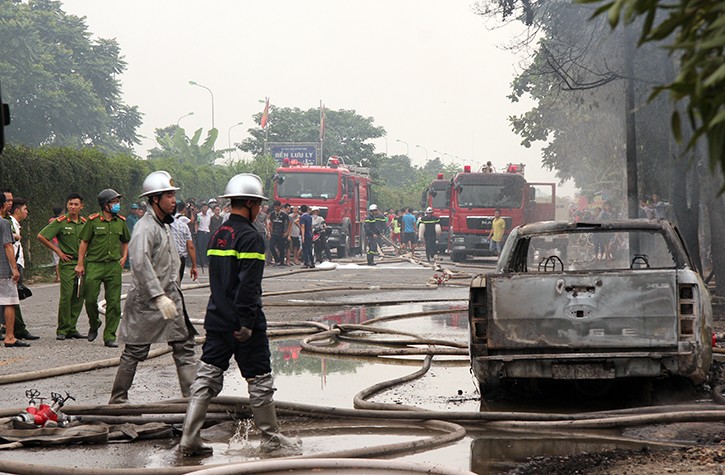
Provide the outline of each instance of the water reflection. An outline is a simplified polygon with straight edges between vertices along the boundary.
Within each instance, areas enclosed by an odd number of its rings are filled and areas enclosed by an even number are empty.
[[[372,362],[369,358],[333,358],[317,355],[307,355],[303,353],[298,340],[277,340],[272,342],[272,365],[276,374],[297,374],[306,373],[317,374],[324,379],[328,373],[338,373],[347,374],[355,372],[355,369]],[[467,319],[464,311],[455,313],[420,317],[408,320],[404,319],[375,323],[379,326],[417,334],[426,337],[450,339],[457,342],[464,341],[467,337]],[[409,304],[366,308],[360,307],[345,309],[332,314],[321,316],[315,320],[328,326],[348,324],[362,324],[371,319],[383,316],[400,315],[435,310],[444,310],[452,308],[449,304],[427,304]],[[340,348],[345,348],[349,343],[339,343]],[[372,363],[379,364],[384,362],[376,358]],[[390,364],[397,364],[401,362],[389,360]],[[414,360],[419,361],[421,357]]]
[[[301,350],[298,340],[286,338],[271,342],[273,369],[276,374],[277,400],[334,407],[352,408],[354,394],[375,384],[409,374],[421,366],[422,357],[399,359],[332,357],[328,355],[310,354]],[[450,468],[467,469],[480,474],[504,473],[531,457],[565,455],[621,448],[638,448],[646,444],[608,439],[606,433],[583,436],[485,430],[469,432],[466,438],[449,446],[398,458],[419,463],[442,464]],[[404,384],[375,397],[374,401],[413,406],[428,410],[457,411],[479,411],[480,405],[476,383],[470,372],[467,357],[452,363],[436,356],[430,372],[421,378]],[[452,310],[448,313],[377,322],[373,325],[417,334],[424,337],[466,342],[468,337],[467,313],[458,306],[441,303],[423,303],[369,308],[361,307],[351,308],[319,317],[317,321],[326,324],[361,324],[374,318],[433,310]],[[394,439],[402,436],[397,429],[389,428],[367,441],[364,437],[364,431],[336,434],[326,431],[304,436],[306,450],[323,451],[356,444],[379,441],[381,437]],[[563,409],[553,402],[551,407],[534,402],[510,401],[487,407],[488,410],[540,411]],[[235,374],[227,378],[223,395],[246,395],[246,387],[234,367]],[[588,410],[566,402],[570,411]],[[341,342],[339,346],[359,345],[359,343]],[[333,425],[345,424],[341,421],[326,421]]]

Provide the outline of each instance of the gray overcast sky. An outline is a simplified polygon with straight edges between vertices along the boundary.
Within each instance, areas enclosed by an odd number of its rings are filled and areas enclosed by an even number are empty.
[[[153,129],[173,124],[186,113],[195,112],[179,123],[190,133],[202,126],[206,131],[211,125],[211,97],[206,90],[188,84],[191,79],[213,90],[216,126],[220,132],[218,146],[227,146],[230,127],[243,120],[244,124],[231,130],[231,143],[243,141],[252,122],[251,116],[264,108],[258,101],[268,95],[272,104],[283,107],[313,108],[322,100],[328,109],[353,109],[363,116],[370,116],[387,131],[388,154],[406,154],[406,141],[414,164],[425,163],[425,146],[431,159],[438,155],[434,150],[460,157],[459,163],[481,164],[490,159],[499,168],[510,162],[526,163],[528,180],[555,181],[553,173],[541,169],[539,148],[524,149],[508,124],[507,116],[524,112],[532,103],[511,104],[506,97],[520,59],[499,47],[521,30],[517,24],[493,31],[471,10],[472,0],[256,0],[62,0],[65,12],[87,17],[87,24],[94,37],[116,38],[129,67],[121,79],[125,103],[138,106],[145,118],[140,133],[153,138]],[[154,144],[146,138],[138,152],[142,154]],[[386,152],[386,140],[374,141],[378,151]],[[571,194],[569,184],[560,191]]]

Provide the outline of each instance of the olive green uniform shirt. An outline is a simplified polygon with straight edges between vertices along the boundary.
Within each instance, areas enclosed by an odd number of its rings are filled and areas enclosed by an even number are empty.
[[[47,239],[50,240],[57,237],[58,246],[63,253],[72,256],[72,260],[77,260],[79,247],[81,239],[80,236],[81,231],[87,221],[85,217],[79,217],[77,222],[72,222],[66,214],[53,220],[45,227],[41,230],[40,234]]]
[[[111,220],[106,220],[101,214],[95,214],[90,216],[80,232],[80,239],[89,243],[85,257],[85,262],[104,262],[119,261],[121,258],[120,243],[128,243],[130,240],[130,233],[123,217],[118,215],[111,218]]]

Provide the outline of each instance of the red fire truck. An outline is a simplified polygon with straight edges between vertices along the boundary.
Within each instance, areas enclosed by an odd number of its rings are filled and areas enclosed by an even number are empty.
[[[493,255],[490,249],[489,234],[495,210],[500,209],[502,218],[506,221],[506,236],[513,227],[530,222],[554,220],[555,214],[555,183],[529,183],[524,177],[524,164],[509,164],[504,173],[472,173],[470,166],[464,166],[464,171],[457,173],[449,183],[448,194],[450,206],[450,251],[452,261],[462,261],[469,255],[478,256]]]
[[[274,178],[274,199],[296,206],[306,205],[317,206],[331,231],[328,237],[328,243],[331,249],[336,248],[338,257],[345,257],[353,251],[358,253],[362,251],[364,236],[363,224],[369,202],[371,182],[368,169],[344,164],[341,157],[331,157],[326,166],[313,166],[300,163],[296,160],[283,159],[282,166],[277,169]]]
[[[438,252],[448,251],[449,242],[449,222],[450,214],[448,190],[450,187],[450,180],[446,180],[443,173],[438,173],[436,179],[432,181],[423,194],[423,209],[431,207],[435,216],[439,218],[441,226],[442,232],[437,238],[437,248]]]

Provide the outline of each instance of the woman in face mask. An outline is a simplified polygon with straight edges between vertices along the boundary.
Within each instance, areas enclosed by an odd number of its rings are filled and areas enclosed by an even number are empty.
[[[105,346],[114,348],[118,346],[116,342],[116,333],[121,317],[121,295],[122,269],[127,259],[130,234],[124,217],[119,215],[121,195],[112,189],[105,189],[97,196],[101,212],[89,216],[79,235],[81,241],[79,247],[78,263],[75,269],[77,275],[83,278],[81,291],[84,295],[86,312],[89,318],[89,326],[88,341],[94,341],[98,335],[98,330],[101,325],[97,304],[101,284],[103,284],[106,303],[106,324],[103,336]]]

